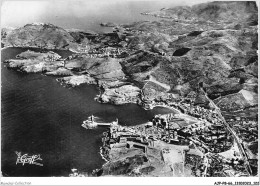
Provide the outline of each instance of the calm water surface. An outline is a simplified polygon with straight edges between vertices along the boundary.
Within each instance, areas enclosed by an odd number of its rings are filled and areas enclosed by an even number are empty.
[[[154,114],[171,112],[170,110],[162,108],[155,109],[151,111],[146,111],[140,107],[134,104],[129,104],[122,106],[117,106],[109,104],[101,104],[94,101],[94,97],[98,94],[98,90],[96,86],[90,85],[84,85],[74,88],[66,88],[61,86],[55,79],[55,77],[44,76],[40,74],[26,74],[8,69],[1,62],[1,77],[2,81],[1,96],[1,144],[2,150],[1,159],[2,173],[6,176],[68,176],[72,167],[85,172],[90,172],[96,168],[100,168],[104,162],[99,154],[99,148],[101,144],[101,140],[102,132],[107,129],[103,127],[92,130],[87,130],[81,127],[82,121],[92,114],[99,117],[103,121],[107,122],[112,121],[118,118],[120,123],[127,126],[139,124],[146,122],[153,117]],[[31,154],[41,154],[43,166],[27,165],[16,164],[17,156],[14,151]],[[12,58],[16,55],[26,50],[19,48],[10,48],[2,50],[1,61]],[[54,51],[65,57],[72,53],[68,51]]]

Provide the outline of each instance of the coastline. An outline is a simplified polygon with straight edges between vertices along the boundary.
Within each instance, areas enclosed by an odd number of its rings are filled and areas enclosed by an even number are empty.
[[[1,51],[2,50],[10,48],[21,48],[26,49],[24,48],[32,49],[41,50],[39,49],[46,50],[56,50],[65,51],[69,51],[73,53],[79,54],[80,52],[77,51],[70,48],[68,49],[59,49],[51,48],[53,49],[45,48],[40,48],[32,46],[8,46],[6,47],[1,47]]]
[[[7,47],[1,47],[1,50],[9,48],[14,48],[11,46],[12,47],[9,46]],[[21,48],[22,48],[22,47],[21,46]]]
[[[183,118],[184,116],[184,119],[187,115],[182,113],[181,111],[176,108],[170,107],[172,106],[164,105],[158,105],[154,104],[156,105],[150,105],[149,109],[147,110],[152,110],[153,108],[160,107],[170,109],[178,113],[177,115],[179,115],[179,118]],[[100,151],[100,154],[103,160],[104,159],[106,162],[106,164],[104,164],[104,166],[110,162],[109,161]],[[141,104],[143,109],[144,107],[145,109],[144,105]],[[112,102],[108,102],[112,104],[114,103]],[[9,48],[11,47],[7,47],[5,48]],[[101,86],[96,85],[99,87]],[[23,48],[22,46],[21,48]],[[89,84],[88,82],[87,84]]]
[[[148,110],[151,110],[157,107],[161,107],[173,110],[174,111],[178,112],[179,116],[180,115],[184,114],[179,110],[176,108],[171,107],[166,105],[157,105],[152,107],[150,107],[152,108]]]

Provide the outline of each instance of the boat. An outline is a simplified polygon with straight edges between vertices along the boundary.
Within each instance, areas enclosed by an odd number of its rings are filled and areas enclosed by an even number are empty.
[[[97,127],[98,126],[107,126],[114,127],[118,126],[118,119],[115,121],[108,123],[104,123],[96,122],[94,119],[96,118],[92,115],[90,116],[89,116],[87,120],[83,121],[83,124],[81,126],[86,129],[92,129]]]

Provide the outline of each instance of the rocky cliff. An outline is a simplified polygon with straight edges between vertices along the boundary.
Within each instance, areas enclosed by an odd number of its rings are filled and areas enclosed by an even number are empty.
[[[53,52],[41,53],[35,52],[28,50],[28,51],[21,53],[15,57],[17,58],[15,59],[6,60],[5,62],[8,68],[13,68],[23,72],[32,73],[44,72],[48,72],[56,70],[61,67],[63,67],[64,61],[60,60],[61,56]]]

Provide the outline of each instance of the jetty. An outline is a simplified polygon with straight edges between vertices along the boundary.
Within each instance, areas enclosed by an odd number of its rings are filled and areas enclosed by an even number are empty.
[[[86,129],[91,129],[95,128],[99,126],[110,126],[108,127],[114,126],[118,126],[118,119],[116,119],[116,121],[111,122],[107,123],[101,122],[97,122],[96,123],[95,118],[92,114],[91,116],[89,116],[87,120],[83,121],[83,123],[84,124],[80,125]]]

